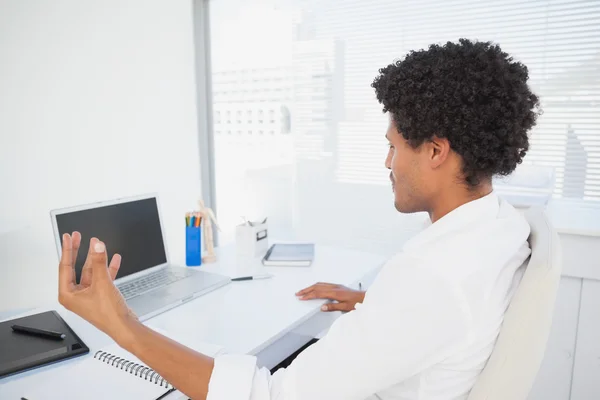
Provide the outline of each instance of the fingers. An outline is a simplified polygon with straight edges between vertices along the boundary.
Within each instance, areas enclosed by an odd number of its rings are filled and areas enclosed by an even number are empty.
[[[62,250],[61,259],[59,265],[59,292],[62,293],[68,291],[72,286],[75,282],[75,275],[73,263],[73,249],[72,240],[69,234],[64,234],[62,240]]]
[[[338,300],[342,300],[343,292],[330,289],[322,288],[318,288],[300,297],[301,300],[320,299]]]
[[[108,268],[110,279],[114,281],[118,273],[121,263],[121,257],[119,254],[115,254],[112,258]]]
[[[93,249],[95,245],[99,240],[96,237],[91,238],[86,259],[82,270],[81,277],[81,281],[80,283],[84,286],[89,286],[92,281],[92,269],[91,269]]]
[[[100,241],[96,241],[93,245],[90,242],[90,247],[92,248],[91,263],[91,267],[93,275],[93,279],[92,284],[101,281],[105,280],[110,279],[107,266],[107,258],[106,247],[104,243]]]
[[[317,289],[322,288],[333,288],[339,286],[335,284],[325,283],[319,282],[297,292],[296,295],[297,296],[301,297]]]
[[[81,235],[78,231],[74,231],[71,236],[72,240],[72,264],[74,269],[76,267],[76,263],[81,242]]]
[[[354,308],[350,303],[344,302],[339,302],[337,303],[332,303],[324,304],[321,308],[322,311],[326,312],[337,311],[341,311],[345,312],[353,310]]]
[[[298,296],[300,297],[305,295],[313,290],[315,290],[314,289],[316,285],[312,285],[308,287],[301,290],[297,292],[296,291],[296,296]]]

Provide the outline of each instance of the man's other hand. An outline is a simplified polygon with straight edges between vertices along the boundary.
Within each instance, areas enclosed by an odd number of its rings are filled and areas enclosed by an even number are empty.
[[[351,289],[342,285],[326,283],[317,283],[298,292],[296,294],[300,300],[321,299],[326,299],[336,301],[336,302],[323,305],[321,309],[324,311],[341,311],[345,312],[354,310],[357,303],[362,303],[365,296],[365,292]]]

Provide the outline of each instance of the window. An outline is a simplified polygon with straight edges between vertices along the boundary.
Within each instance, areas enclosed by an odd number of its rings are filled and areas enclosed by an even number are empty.
[[[417,216],[399,215],[393,208],[388,174],[383,165],[386,149],[383,137],[387,123],[370,85],[378,70],[411,50],[462,37],[493,41],[529,67],[531,88],[541,97],[544,112],[531,136],[531,148],[524,161],[525,165],[548,166],[554,169],[554,201],[600,208],[600,2],[558,0],[481,2],[477,0],[416,2],[397,0],[348,0],[336,2],[317,0],[221,0],[211,2],[211,43],[213,79],[226,72],[234,76],[246,73],[250,76],[248,87],[254,95],[249,102],[256,107],[265,102],[277,104],[286,112],[276,118],[277,132],[289,133],[249,150],[254,139],[235,143],[215,141],[215,164],[217,203],[222,227],[234,226],[242,215],[259,218],[267,215],[274,235],[292,230],[294,234],[361,248],[395,252],[403,234],[412,235],[409,222]],[[214,101],[228,102],[228,94],[213,84]],[[242,37],[230,35],[231,25],[247,33]],[[229,168],[233,162],[244,167]],[[263,121],[262,108],[258,120]]]
[[[259,124],[262,124],[264,120],[263,121],[264,116],[264,112],[261,108],[258,112],[258,120]]]

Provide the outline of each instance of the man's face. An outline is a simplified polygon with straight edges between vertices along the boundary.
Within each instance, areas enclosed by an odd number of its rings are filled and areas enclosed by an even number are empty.
[[[398,131],[390,114],[390,120],[386,134],[386,137],[389,143],[389,149],[387,157],[385,161],[385,165],[390,171],[390,178],[394,195],[395,208],[400,212],[409,213],[425,211],[427,206],[427,174],[426,154],[422,151],[424,146],[420,146],[416,149],[411,146]]]

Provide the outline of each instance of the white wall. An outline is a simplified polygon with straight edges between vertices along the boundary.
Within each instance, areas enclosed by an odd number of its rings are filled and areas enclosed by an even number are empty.
[[[50,209],[155,191],[160,193],[170,252],[177,259],[183,259],[183,212],[194,205],[200,194],[200,168],[196,119],[192,6],[189,1],[129,0],[0,0],[0,253],[0,310],[33,306],[56,297],[57,261],[49,215]]]

